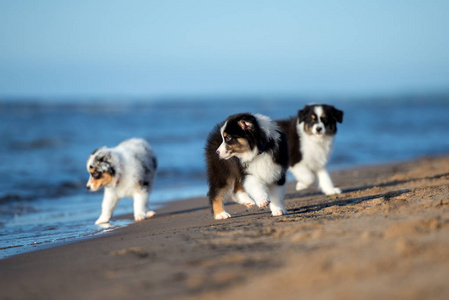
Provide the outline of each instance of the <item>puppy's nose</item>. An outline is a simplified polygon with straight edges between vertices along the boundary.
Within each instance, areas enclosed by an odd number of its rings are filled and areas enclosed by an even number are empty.
[[[216,152],[217,155],[220,155],[220,151],[218,149]]]
[[[88,185],[86,185],[86,187],[89,191],[90,190],[90,186]]]
[[[322,127],[317,127],[316,130],[319,134],[323,129]]]

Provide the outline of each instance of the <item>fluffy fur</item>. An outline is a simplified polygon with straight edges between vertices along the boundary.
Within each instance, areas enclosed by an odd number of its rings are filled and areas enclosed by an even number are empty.
[[[120,199],[126,197],[133,197],[134,217],[136,221],[140,221],[155,214],[148,209],[148,199],[152,189],[157,168],[157,162],[156,157],[151,147],[145,140],[134,138],[123,142],[114,148],[109,148],[105,147],[95,150],[88,159],[87,163],[87,167],[90,177],[87,183],[87,188],[92,191],[96,191],[103,187],[105,188],[101,214],[95,224],[108,223],[112,216],[113,210]]]
[[[226,219],[232,217],[223,208],[223,197],[232,189],[232,196],[235,201],[248,207],[254,206],[265,207],[269,205],[273,216],[288,214],[284,204],[286,173],[288,166],[288,148],[285,133],[268,117],[258,114],[243,113],[230,116],[223,122],[215,127],[209,135],[205,149],[209,188],[209,198],[215,219]]]
[[[289,169],[295,177],[297,181],[296,190],[302,190],[308,187],[317,179],[319,189],[327,195],[336,194],[340,194],[341,190],[333,185],[332,181],[326,168],[327,163],[331,152],[335,135],[337,131],[337,122],[342,124],[343,118],[343,112],[330,105],[307,105],[301,110],[299,110],[297,116],[287,120],[277,121],[285,132],[288,138],[290,159]]]

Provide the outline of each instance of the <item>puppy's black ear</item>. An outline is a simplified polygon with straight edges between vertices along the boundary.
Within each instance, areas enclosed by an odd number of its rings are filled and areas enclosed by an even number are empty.
[[[332,113],[334,117],[337,122],[342,123],[343,119],[343,113],[344,115],[343,111],[339,110],[335,108],[334,107]]]
[[[110,152],[105,150],[96,157],[96,160],[100,163],[104,162],[109,163],[111,163],[112,159],[112,156]]]
[[[106,162],[101,162],[99,165],[100,169],[102,173],[107,173],[114,177],[115,174],[115,170],[111,165],[110,163]]]
[[[91,154],[91,156],[97,154],[99,151],[107,149],[106,145],[105,147],[104,145],[103,147],[95,149]],[[101,157],[101,154],[100,155]]]
[[[310,109],[310,106],[306,105],[303,109],[298,111],[298,123],[300,123],[304,121]]]
[[[238,124],[243,130],[248,131],[253,129],[254,128],[254,124],[251,121],[242,119],[238,121]]]

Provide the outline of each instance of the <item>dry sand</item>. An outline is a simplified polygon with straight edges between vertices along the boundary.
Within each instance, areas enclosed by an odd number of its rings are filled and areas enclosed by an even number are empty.
[[[286,204],[290,214],[282,217],[271,217],[267,210],[259,209],[246,210],[243,206],[230,203],[227,208],[234,218],[222,221],[213,221],[206,197],[175,202],[160,210],[156,217],[96,238],[0,260],[0,299],[260,299],[449,299],[449,157],[419,159],[411,162],[361,168],[333,173],[334,182],[345,191],[342,195],[329,197],[320,194],[313,188],[299,194],[293,190],[294,184],[289,182]]]

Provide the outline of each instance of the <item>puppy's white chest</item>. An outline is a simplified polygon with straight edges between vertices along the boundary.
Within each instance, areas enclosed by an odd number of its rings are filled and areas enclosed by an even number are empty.
[[[322,168],[327,164],[328,160],[332,147],[333,141],[333,137],[323,137],[319,138],[303,135],[301,141],[301,145],[300,150],[302,154],[302,163],[306,164],[310,169],[315,170]]]
[[[270,155],[265,153],[262,153],[254,158],[254,159],[248,166],[246,171],[257,178],[262,182],[266,184],[270,184],[278,180],[280,176],[282,171],[282,167],[274,162]]]
[[[127,197],[132,197],[135,191],[135,187],[130,185],[120,184],[120,185],[116,187],[115,191],[118,197],[122,198]]]

